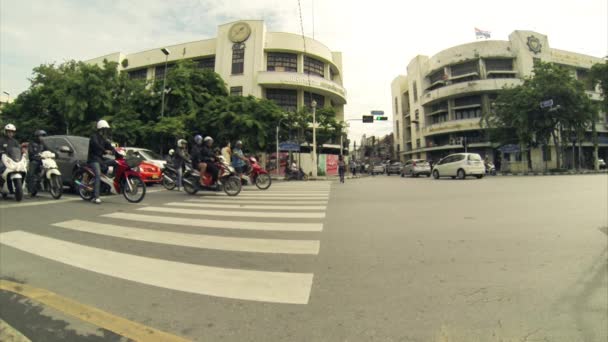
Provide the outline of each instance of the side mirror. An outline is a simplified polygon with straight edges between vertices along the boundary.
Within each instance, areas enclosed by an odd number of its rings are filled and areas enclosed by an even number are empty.
[[[69,154],[73,153],[73,150],[68,146],[64,146],[66,145],[59,147],[59,151],[63,153],[67,153]]]

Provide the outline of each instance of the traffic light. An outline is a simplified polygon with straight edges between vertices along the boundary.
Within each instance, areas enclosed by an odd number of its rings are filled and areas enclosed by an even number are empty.
[[[371,115],[363,115],[362,118],[362,122],[365,123],[373,123],[374,119],[375,118]]]
[[[388,119],[388,117],[384,116],[376,116],[376,121],[387,121]]]

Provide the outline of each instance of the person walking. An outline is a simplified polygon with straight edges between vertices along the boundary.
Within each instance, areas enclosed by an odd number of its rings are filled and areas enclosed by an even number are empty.
[[[346,164],[342,155],[339,156],[338,164],[338,168],[340,180],[341,183],[344,183],[345,172],[346,168]]]

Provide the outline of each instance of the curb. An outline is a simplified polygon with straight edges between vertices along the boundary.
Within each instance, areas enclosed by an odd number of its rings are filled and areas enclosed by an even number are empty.
[[[26,337],[7,323],[4,320],[0,319],[0,341],[7,342],[31,342],[31,340]]]
[[[497,173],[496,177],[497,176],[516,176],[514,177],[523,176],[554,176],[577,175],[587,175],[604,174],[608,174],[608,172],[604,171],[584,171],[582,172],[540,172],[518,173],[512,173],[508,172],[504,173]]]

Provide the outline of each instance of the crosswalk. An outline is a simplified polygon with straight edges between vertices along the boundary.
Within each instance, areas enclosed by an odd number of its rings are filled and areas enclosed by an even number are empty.
[[[248,186],[238,197],[229,197],[219,193],[203,193],[197,196],[184,196],[182,201],[175,201],[156,205],[129,207],[128,210],[106,213],[91,220],[72,219],[51,224],[52,228],[65,232],[83,233],[100,238],[117,238],[136,244],[155,243],[178,254],[179,248],[189,248],[202,253],[206,250],[222,253],[262,253],[271,264],[269,269],[280,269],[285,254],[297,258],[315,258],[320,250],[320,238],[331,189],[330,182],[274,183],[269,190],[263,191]],[[0,243],[57,262],[85,270],[142,284],[214,297],[274,303],[308,304],[315,274],[308,272],[291,272],[223,267],[153,257],[148,254],[144,256],[95,247],[23,231],[0,233]]]

